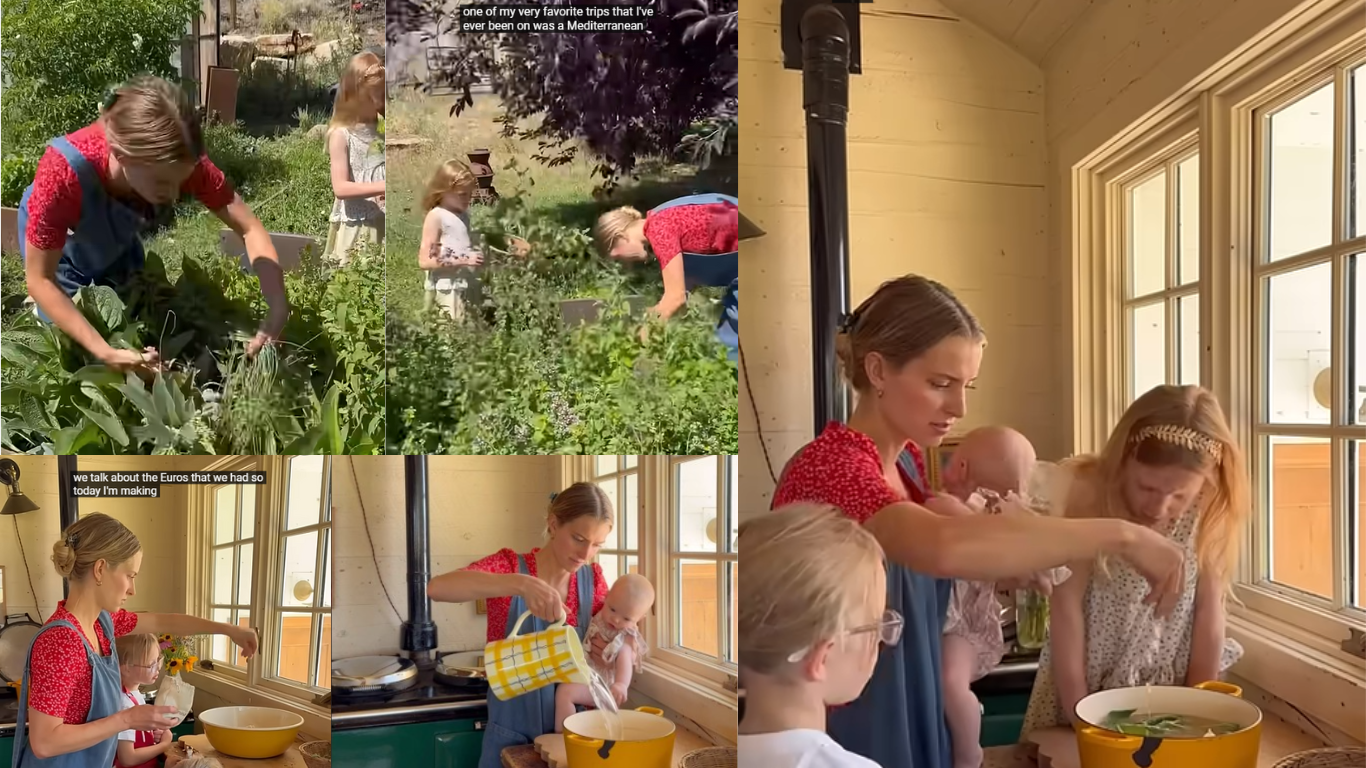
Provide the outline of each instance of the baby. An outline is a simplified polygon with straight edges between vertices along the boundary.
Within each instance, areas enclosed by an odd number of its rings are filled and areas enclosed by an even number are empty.
[[[590,663],[607,686],[618,706],[625,702],[633,674],[639,669],[647,647],[638,630],[638,624],[650,612],[655,596],[653,585],[644,577],[637,574],[626,574],[617,579],[606,597],[604,606],[593,618],[587,630],[584,645],[590,648],[593,638],[600,636],[607,644],[602,652],[603,664],[590,655]],[[592,706],[594,702],[588,686],[574,683],[559,684],[556,694],[556,732],[563,732],[564,721],[576,712],[576,705]]]
[[[942,669],[946,716],[953,743],[954,768],[980,768],[984,756],[980,746],[981,706],[969,686],[983,676],[1000,662],[1006,650],[1000,622],[1001,608],[995,596],[996,584],[956,580],[943,632]],[[1011,428],[992,426],[972,430],[954,450],[949,466],[943,471],[943,490],[977,512],[1011,495],[1025,495],[1036,464],[1036,451],[1028,439]],[[1057,573],[1040,575],[1040,579],[1066,578],[1066,569],[1057,569]],[[932,500],[927,506],[933,509],[937,506]]]
[[[155,635],[143,633],[128,635],[118,639],[117,647],[122,685],[121,710],[147,703],[139,689],[139,685],[150,684],[156,681],[161,659],[159,642]],[[172,744],[172,734],[170,730],[150,731],[127,730],[119,732],[115,764],[117,768],[156,768],[158,756],[165,754]]]

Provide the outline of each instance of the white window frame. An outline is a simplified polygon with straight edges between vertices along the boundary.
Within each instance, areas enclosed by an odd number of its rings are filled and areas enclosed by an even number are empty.
[[[284,537],[282,533],[288,499],[288,456],[229,456],[208,463],[198,471],[265,471],[267,483],[257,486],[257,513],[253,556],[253,585],[250,608],[259,642],[258,653],[248,660],[246,669],[216,663],[212,669],[196,666],[194,684],[207,683],[208,690],[236,689],[236,693],[227,693],[237,702],[242,695],[258,697],[264,701],[284,704],[306,716],[331,713],[329,707],[317,704],[316,699],[328,690],[276,678],[268,672],[277,667],[281,608],[276,588],[282,579]],[[188,540],[203,545],[187,547],[187,584],[191,612],[198,616],[212,617],[210,588],[212,564],[213,486],[190,486]],[[325,458],[324,478],[330,477],[331,457]],[[324,488],[323,505],[330,504],[330,488]],[[311,648],[311,656],[316,656],[317,648]],[[307,610],[290,608],[291,613]],[[314,727],[312,733],[325,732]]]
[[[1125,408],[1127,348],[1125,309],[1121,182],[1182,148],[1194,135],[1200,156],[1200,241],[1201,379],[1226,408],[1235,437],[1248,455],[1254,482],[1254,522],[1246,531],[1234,590],[1239,602],[1230,605],[1229,632],[1249,650],[1235,672],[1333,726],[1360,737],[1364,710],[1360,682],[1366,675],[1366,661],[1343,650],[1342,643],[1366,626],[1366,613],[1344,606],[1314,605],[1299,593],[1258,579],[1266,572],[1263,525],[1265,460],[1258,435],[1261,370],[1254,323],[1260,289],[1260,215],[1253,205],[1261,189],[1253,121],[1259,110],[1297,95],[1311,82],[1323,83],[1322,74],[1366,61],[1366,36],[1362,33],[1359,2],[1350,2],[1295,19],[1255,41],[1218,71],[1207,74],[1073,168],[1072,225],[1074,282],[1075,451],[1099,451]],[[1345,313],[1335,298],[1334,399],[1343,402],[1346,378]],[[1366,438],[1366,427],[1294,428],[1296,434]],[[1344,457],[1334,445],[1335,509],[1345,509]],[[1347,543],[1338,520],[1335,535],[1335,576],[1343,577]],[[1333,252],[1366,253],[1366,236],[1333,245]],[[1341,234],[1342,207],[1335,207],[1334,236]],[[1339,269],[1335,278],[1335,297],[1343,296]],[[1336,157],[1335,180],[1341,181],[1342,157]]]
[[[324,579],[330,580],[331,573],[324,573],[325,552],[330,542],[331,526],[331,497],[332,458],[324,455],[322,468],[323,488],[320,497],[319,522],[288,531],[289,537],[315,532],[320,536],[316,547],[314,573],[320,577],[313,591],[313,607],[283,606],[283,596],[274,595],[275,586],[283,584],[286,541],[287,507],[289,495],[289,462],[295,457],[281,456],[280,478],[281,494],[279,512],[274,521],[274,535],[278,537],[277,545],[272,548],[272,566],[271,601],[276,608],[271,617],[274,638],[283,635],[283,614],[311,614],[317,627],[310,630],[310,648],[307,676],[316,678],[321,644],[321,624],[324,616],[330,616],[333,607],[320,605],[326,590]],[[327,693],[331,689],[291,680],[271,674],[264,674],[262,682],[286,693],[298,690],[306,691],[310,697]],[[270,666],[266,669],[278,668],[278,641],[271,646]]]
[[[206,616],[212,618],[215,610],[228,610],[230,615],[228,623],[232,623],[231,615],[234,611],[245,608],[252,620],[254,627],[256,615],[250,606],[254,598],[254,590],[248,596],[246,606],[238,602],[240,578],[240,550],[244,544],[252,544],[253,555],[251,568],[254,588],[257,528],[254,524],[246,538],[241,538],[241,513],[244,498],[250,493],[259,505],[259,486],[240,484],[234,486],[237,491],[235,495],[236,505],[231,540],[224,544],[213,544],[217,499],[217,490],[233,484],[218,484],[209,486],[191,486],[194,491],[203,494],[205,525],[209,536],[207,540],[206,575]],[[235,550],[229,588],[232,593],[227,604],[217,604],[212,600],[214,553],[223,548]],[[201,659],[211,661],[216,666],[223,666],[224,671],[246,678],[246,668],[235,663],[213,658],[212,650],[213,638],[202,638],[199,655]],[[234,659],[239,656],[237,645],[228,642],[228,655]],[[231,471],[246,471],[233,467]],[[255,517],[259,520],[259,507]]]
[[[736,691],[737,670],[735,664],[708,663],[701,654],[672,647],[673,590],[674,575],[670,566],[673,549],[672,522],[673,495],[672,472],[675,456],[637,456],[638,480],[638,536],[640,572],[656,586],[656,602],[644,633],[650,652],[641,671],[633,680],[633,689],[677,712],[705,730],[735,741],[737,728],[738,698]],[[562,488],[578,481],[596,482],[595,457],[563,457],[560,474]],[[726,582],[723,574],[718,580],[718,589]]]

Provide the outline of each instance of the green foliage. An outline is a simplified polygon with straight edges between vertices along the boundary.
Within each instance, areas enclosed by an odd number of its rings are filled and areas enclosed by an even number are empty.
[[[498,248],[512,234],[534,243],[533,257],[524,259],[488,251],[483,275],[485,304],[474,319],[458,325],[431,311],[414,316],[392,311],[388,317],[387,376],[388,452],[477,454],[614,453],[726,454],[738,452],[736,372],[714,334],[717,315],[715,291],[696,291],[687,309],[666,323],[653,322],[645,341],[640,339],[641,319],[631,316],[628,295],[658,296],[661,290],[658,268],[623,271],[593,255],[588,234],[530,215],[520,199],[507,199],[474,221],[486,243]],[[605,304],[599,322],[568,328],[561,319],[561,299],[598,298]]]
[[[31,153],[55,136],[66,134],[95,120],[106,91],[139,74],[148,73],[171,79],[176,75],[171,62],[188,22],[201,11],[199,0],[8,0],[0,11],[0,45],[4,50],[3,68],[6,81],[3,106],[0,110],[0,140],[7,154]]]
[[[25,189],[33,182],[36,172],[40,153],[32,155],[13,155],[4,157],[0,164],[0,205],[8,207],[19,207]]]

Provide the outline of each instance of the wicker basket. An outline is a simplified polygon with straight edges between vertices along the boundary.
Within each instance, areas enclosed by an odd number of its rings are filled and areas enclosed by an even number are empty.
[[[1366,749],[1358,747],[1337,747],[1311,750],[1289,756],[1276,763],[1274,768],[1359,768],[1366,764]]]
[[[679,764],[679,768],[737,768],[738,760],[738,750],[734,747],[713,747],[693,751],[685,755]]]
[[[331,768],[331,745],[329,741],[313,741],[301,745],[298,749],[308,768]]]

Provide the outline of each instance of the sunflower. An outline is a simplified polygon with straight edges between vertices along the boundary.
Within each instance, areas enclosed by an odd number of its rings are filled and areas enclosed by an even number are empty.
[[[168,670],[173,674],[178,672],[182,669],[182,664],[181,660],[177,659],[171,659],[168,664]]]
[[[160,642],[169,642],[173,640],[173,635],[169,634],[164,634],[159,637]]]

